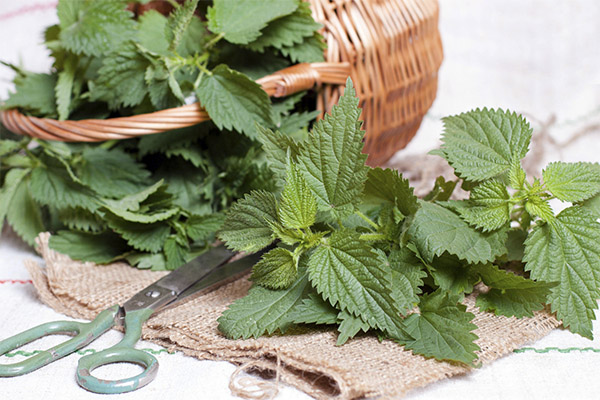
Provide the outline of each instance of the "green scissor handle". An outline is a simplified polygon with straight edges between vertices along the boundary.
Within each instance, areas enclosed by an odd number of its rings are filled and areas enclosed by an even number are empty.
[[[142,325],[154,311],[150,309],[141,309],[127,312],[125,316],[125,335],[119,343],[112,347],[99,352],[82,357],[79,361],[77,371],[77,381],[80,386],[92,392],[107,394],[123,393],[135,390],[151,382],[156,376],[158,369],[158,363],[155,357],[143,351],[133,348],[140,338]],[[133,377],[117,380],[109,380],[99,379],[91,375],[92,371],[99,366],[119,362],[127,362],[141,365],[145,368],[143,372]]]
[[[115,325],[115,319],[119,311],[119,306],[114,306],[102,312],[92,321],[88,323],[83,323],[72,321],[56,321],[43,324],[6,339],[0,342],[0,355],[7,353],[44,336],[59,333],[75,333],[76,336],[60,344],[32,356],[22,362],[6,365],[0,365],[0,377],[8,377],[22,375],[38,369],[79,349],[84,347]]]

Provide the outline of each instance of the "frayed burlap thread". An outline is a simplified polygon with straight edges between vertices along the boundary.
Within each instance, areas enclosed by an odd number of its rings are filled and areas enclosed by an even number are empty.
[[[449,377],[468,372],[469,367],[441,362],[415,355],[389,340],[381,342],[373,335],[360,335],[342,346],[336,346],[336,330],[300,328],[286,334],[245,340],[228,340],[218,330],[217,318],[231,302],[245,295],[251,283],[245,277],[191,298],[184,303],[167,309],[150,318],[143,330],[143,338],[200,359],[225,360],[269,374],[277,380],[289,384],[317,399],[398,398],[415,388]],[[43,233],[37,239],[38,249],[45,262],[45,267],[29,259],[26,264],[41,300],[56,310],[71,317],[91,319],[100,311],[114,304],[121,303],[166,273],[137,270],[123,263],[101,266],[75,261],[48,248],[49,234]],[[533,318],[508,318],[480,312],[474,305],[474,298],[468,297],[464,302],[475,315],[477,342],[480,347],[479,360],[484,364],[488,363],[544,336],[560,324],[548,311],[537,312]],[[271,398],[277,393],[276,384],[261,387],[264,393],[257,393],[255,398]],[[238,386],[236,394],[243,394],[245,389]]]

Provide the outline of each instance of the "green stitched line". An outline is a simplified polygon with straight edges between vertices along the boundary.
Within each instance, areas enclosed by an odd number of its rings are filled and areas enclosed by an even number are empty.
[[[18,351],[10,352],[3,355],[10,358],[20,356],[29,357],[37,354],[43,352],[42,350],[36,350],[29,352],[21,350],[16,350]],[[175,353],[171,353],[166,349],[162,349],[156,350],[146,348],[148,349],[139,349],[146,352],[151,354],[156,355],[163,353],[166,353],[170,355]],[[91,349],[84,349],[82,350],[77,350],[76,353],[80,355],[84,355],[92,353],[95,353],[99,350]]]
[[[584,347],[586,348],[573,347],[565,348],[551,347],[541,348],[526,347],[522,348],[513,350],[514,353],[522,353],[529,352],[542,353],[557,352],[561,353],[582,352],[587,352],[600,353],[600,348]]]

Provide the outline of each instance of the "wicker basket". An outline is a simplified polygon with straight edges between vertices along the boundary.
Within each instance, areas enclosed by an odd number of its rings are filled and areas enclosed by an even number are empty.
[[[303,90],[314,88],[318,93],[316,109],[327,111],[337,102],[347,75],[352,77],[361,101],[366,133],[365,152],[369,153],[369,164],[374,165],[382,164],[411,140],[435,97],[437,89],[437,73],[443,57],[441,41],[438,29],[438,0],[309,0],[315,19],[324,25],[323,34],[327,42],[326,63],[299,64],[262,78],[257,81],[270,96],[281,97]],[[192,125],[209,119],[207,113],[197,103],[146,114],[100,120],[95,119],[64,121],[27,116],[14,109],[1,112],[2,123],[13,132],[45,139],[67,141],[98,141],[127,138],[156,133]]]

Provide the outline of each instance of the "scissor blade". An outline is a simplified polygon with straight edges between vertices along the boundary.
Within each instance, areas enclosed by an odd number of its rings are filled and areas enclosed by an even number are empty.
[[[238,278],[245,273],[249,272],[250,268],[258,262],[265,251],[261,251],[257,253],[245,256],[238,260],[224,264],[215,269],[206,276],[197,282],[178,296],[178,301],[209,288],[210,288],[218,284],[221,285],[228,283]]]
[[[220,265],[232,258],[235,253],[227,249],[222,245],[210,250],[153,283],[136,294],[122,305],[126,312],[138,309],[148,308],[156,310],[176,299],[181,293],[198,281],[203,278]]]

